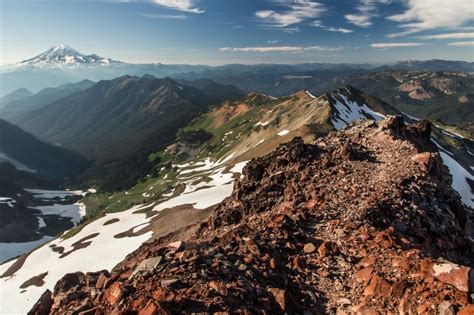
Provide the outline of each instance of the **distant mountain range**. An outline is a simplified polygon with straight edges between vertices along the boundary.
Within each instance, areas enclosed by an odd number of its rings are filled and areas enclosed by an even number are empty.
[[[46,88],[34,94],[27,90],[23,89],[16,90],[0,99],[0,116],[9,120],[14,121],[17,116],[23,113],[41,108],[43,106],[79,91],[85,90],[94,84],[95,82],[88,80],[83,80],[76,83],[69,83],[54,87]]]
[[[58,143],[67,148],[76,150],[85,156],[98,160],[104,160],[123,157],[131,155],[145,146],[155,146],[167,142],[177,127],[183,126],[198,114],[207,109],[209,105],[219,103],[225,99],[238,99],[244,94],[233,86],[228,94],[229,87],[213,88],[212,95],[190,86],[182,85],[171,79],[158,79],[150,75],[141,77],[125,76],[110,80],[101,81],[83,90],[60,99],[40,108],[15,117],[14,122],[26,130],[53,143]]]
[[[0,68],[0,96],[10,93],[20,88],[25,88],[33,92],[49,87],[71,82],[75,82],[85,79],[96,81],[115,78],[120,76],[129,75],[141,76],[147,74],[155,76],[159,78],[170,77],[187,80],[194,79],[210,79],[222,84],[221,80],[234,77],[241,78],[252,76],[304,76],[304,72],[321,72],[320,77],[324,80],[330,80],[339,74],[346,74],[360,71],[364,72],[376,69],[382,70],[391,69],[408,70],[453,71],[474,72],[474,63],[459,61],[431,60],[427,61],[410,61],[387,65],[310,63],[293,65],[275,64],[258,64],[252,65],[232,64],[220,66],[190,65],[168,65],[159,63],[151,64],[131,64],[99,56],[95,54],[85,55],[70,47],[63,45],[57,45],[36,56],[13,65],[5,66]]]

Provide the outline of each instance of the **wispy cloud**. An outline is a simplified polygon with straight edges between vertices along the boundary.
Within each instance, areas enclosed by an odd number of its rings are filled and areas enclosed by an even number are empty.
[[[370,45],[373,48],[382,49],[389,48],[408,47],[412,47],[421,46],[425,45],[423,43],[409,42],[403,42],[399,43],[374,43]]]
[[[258,52],[262,53],[267,52],[294,52],[317,51],[339,51],[343,49],[342,47],[337,47],[315,46],[268,46],[266,47],[224,47],[219,49],[219,51],[224,52]]]
[[[407,7],[406,11],[400,14],[389,16],[388,19],[400,23],[400,27],[404,30],[402,32],[388,35],[390,37],[404,36],[422,31],[444,28],[448,28],[455,29],[463,26],[469,22],[474,20],[474,6],[472,0],[407,0],[406,3]]]
[[[334,32],[347,33],[351,33],[354,31],[352,30],[343,28],[327,27],[321,23],[323,22],[319,20],[315,20],[310,23],[311,26],[318,27],[323,29],[327,31]]]
[[[288,26],[294,25],[317,17],[322,13],[326,11],[326,7],[321,3],[310,0],[295,0],[291,1],[280,0],[274,2],[285,9],[279,12],[272,10],[263,10],[255,12],[255,16],[262,21],[264,28],[271,28],[269,29],[279,28],[288,30]]]
[[[474,32],[460,32],[458,33],[448,33],[431,35],[423,36],[419,36],[416,38],[423,39],[453,39],[470,38],[474,38]]]
[[[333,27],[329,27],[325,29],[328,31],[333,32],[348,33],[352,33],[354,31],[349,29],[343,28],[337,28]]]
[[[204,13],[205,11],[196,7],[195,0],[153,0],[153,2],[164,7],[180,11],[188,12],[193,13]]]
[[[367,28],[373,25],[372,19],[378,16],[378,4],[388,4],[392,3],[392,0],[360,0],[356,7],[357,13],[355,14],[348,14],[344,16],[347,22],[363,28]]]
[[[180,20],[188,18],[186,16],[186,15],[181,14],[177,15],[159,14],[145,13],[140,13],[139,15],[143,16],[143,17],[159,19],[176,19]]]
[[[474,45],[474,41],[467,41],[463,42],[452,42],[448,44],[449,46],[466,47],[473,47]]]

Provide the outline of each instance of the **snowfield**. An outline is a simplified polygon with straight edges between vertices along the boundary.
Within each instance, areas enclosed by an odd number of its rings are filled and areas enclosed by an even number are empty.
[[[13,276],[0,279],[0,300],[10,302],[0,304],[0,314],[26,314],[43,292],[47,289],[53,289],[54,285],[64,274],[77,271],[97,271],[105,269],[110,270],[128,254],[136,249],[145,241],[151,237],[151,231],[139,236],[116,238],[115,236],[132,228],[150,221],[144,213],[134,213],[143,207],[137,206],[124,212],[109,214],[85,226],[80,233],[66,240],[57,239],[45,244],[36,250],[30,253],[23,265]],[[45,272],[49,272],[44,279],[45,283],[42,287],[32,286],[28,287],[21,293],[20,285],[29,279]],[[99,235],[87,240],[91,244],[86,247],[73,251],[74,247],[71,245],[83,239],[96,233]],[[51,245],[64,248],[63,253],[72,252],[61,259],[61,254],[52,250]],[[9,264],[0,266],[0,275],[5,272]],[[112,224],[104,225],[104,223],[112,219],[120,219]]]
[[[386,117],[380,113],[376,112],[371,109],[365,104],[360,105],[355,102],[349,101],[345,95],[339,93],[339,95],[343,102],[341,103],[338,99],[332,98],[335,102],[334,106],[337,113],[337,115],[331,119],[333,126],[338,130],[342,129],[352,122],[356,120],[363,120],[369,118],[373,119],[377,121],[381,120]]]
[[[86,209],[85,205],[81,203],[69,204],[58,204],[53,202],[54,198],[59,198],[63,200],[68,196],[81,195],[83,191],[42,190],[38,189],[24,189],[31,193],[37,199],[44,201],[50,201],[53,203],[49,205],[31,207],[31,209],[35,209],[41,212],[37,217],[39,225],[39,229],[46,227],[46,224],[42,216],[49,215],[57,215],[65,218],[69,218],[74,225],[78,224],[83,216],[86,214]],[[0,243],[0,263],[8,260],[28,252],[45,243],[54,238],[43,234],[43,237],[38,240],[26,242]],[[12,198],[0,197],[0,203],[4,203],[12,207],[16,201]],[[41,235],[40,231],[37,233]]]
[[[193,171],[199,172],[198,176],[206,175],[212,180],[192,185],[197,178],[183,169],[178,175],[186,185],[186,189],[182,194],[157,205],[152,204],[136,206],[123,212],[108,214],[83,227],[76,235],[67,239],[55,239],[35,250],[29,254],[20,269],[11,276],[0,278],[0,300],[10,302],[0,304],[0,314],[26,314],[44,291],[48,289],[52,290],[55,284],[64,274],[78,271],[87,272],[99,271],[105,269],[110,270],[152,236],[152,232],[138,233],[149,225],[154,216],[146,217],[146,213],[135,213],[139,210],[152,207],[154,211],[158,211],[180,205],[189,204],[200,210],[218,203],[231,194],[233,187],[233,179],[234,173],[241,173],[246,162],[238,163],[225,173],[226,166],[221,160],[214,163],[207,159],[201,163],[177,165],[180,170],[194,165]],[[25,289],[19,287],[26,281],[47,271],[42,287],[30,286]],[[4,273],[15,261],[10,261],[0,266],[0,275]],[[116,237],[123,232],[132,232],[131,236]],[[117,222],[104,225],[107,221],[118,218]],[[61,252],[53,251],[53,247],[57,250],[61,248]],[[77,243],[84,245],[77,248]],[[48,196],[55,195],[51,192]]]
[[[443,162],[448,168],[453,180],[452,185],[453,189],[458,192],[461,197],[462,202],[469,207],[474,208],[474,197],[467,179],[474,181],[474,177],[454,159],[444,152],[439,152]]]

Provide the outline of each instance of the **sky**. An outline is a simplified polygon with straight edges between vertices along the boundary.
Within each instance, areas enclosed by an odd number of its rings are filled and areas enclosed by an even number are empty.
[[[130,63],[179,63],[216,65],[230,63],[296,63],[313,62],[382,64],[405,60],[441,59],[474,61],[474,0],[237,0],[28,0],[0,0],[0,65],[12,64],[39,54],[54,45],[65,44],[85,54],[95,53],[101,56]]]

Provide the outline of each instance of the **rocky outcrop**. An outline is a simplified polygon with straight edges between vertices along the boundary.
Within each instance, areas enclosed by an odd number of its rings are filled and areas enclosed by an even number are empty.
[[[306,144],[297,138],[263,157],[251,160],[244,169],[242,178],[236,181],[232,195],[216,207],[211,218],[198,226],[190,227],[186,234],[178,232],[144,245],[109,273],[69,274],[58,283],[51,297],[46,293],[31,312],[98,314],[102,313],[175,314],[199,312],[289,314],[294,313],[317,314],[353,313],[444,314],[472,314],[474,245],[465,235],[466,210],[450,185],[451,180],[437,153],[431,152],[429,141],[430,125],[424,122],[407,127],[399,117],[390,117],[378,124],[368,121],[356,123],[341,131],[332,133],[312,144]]]

